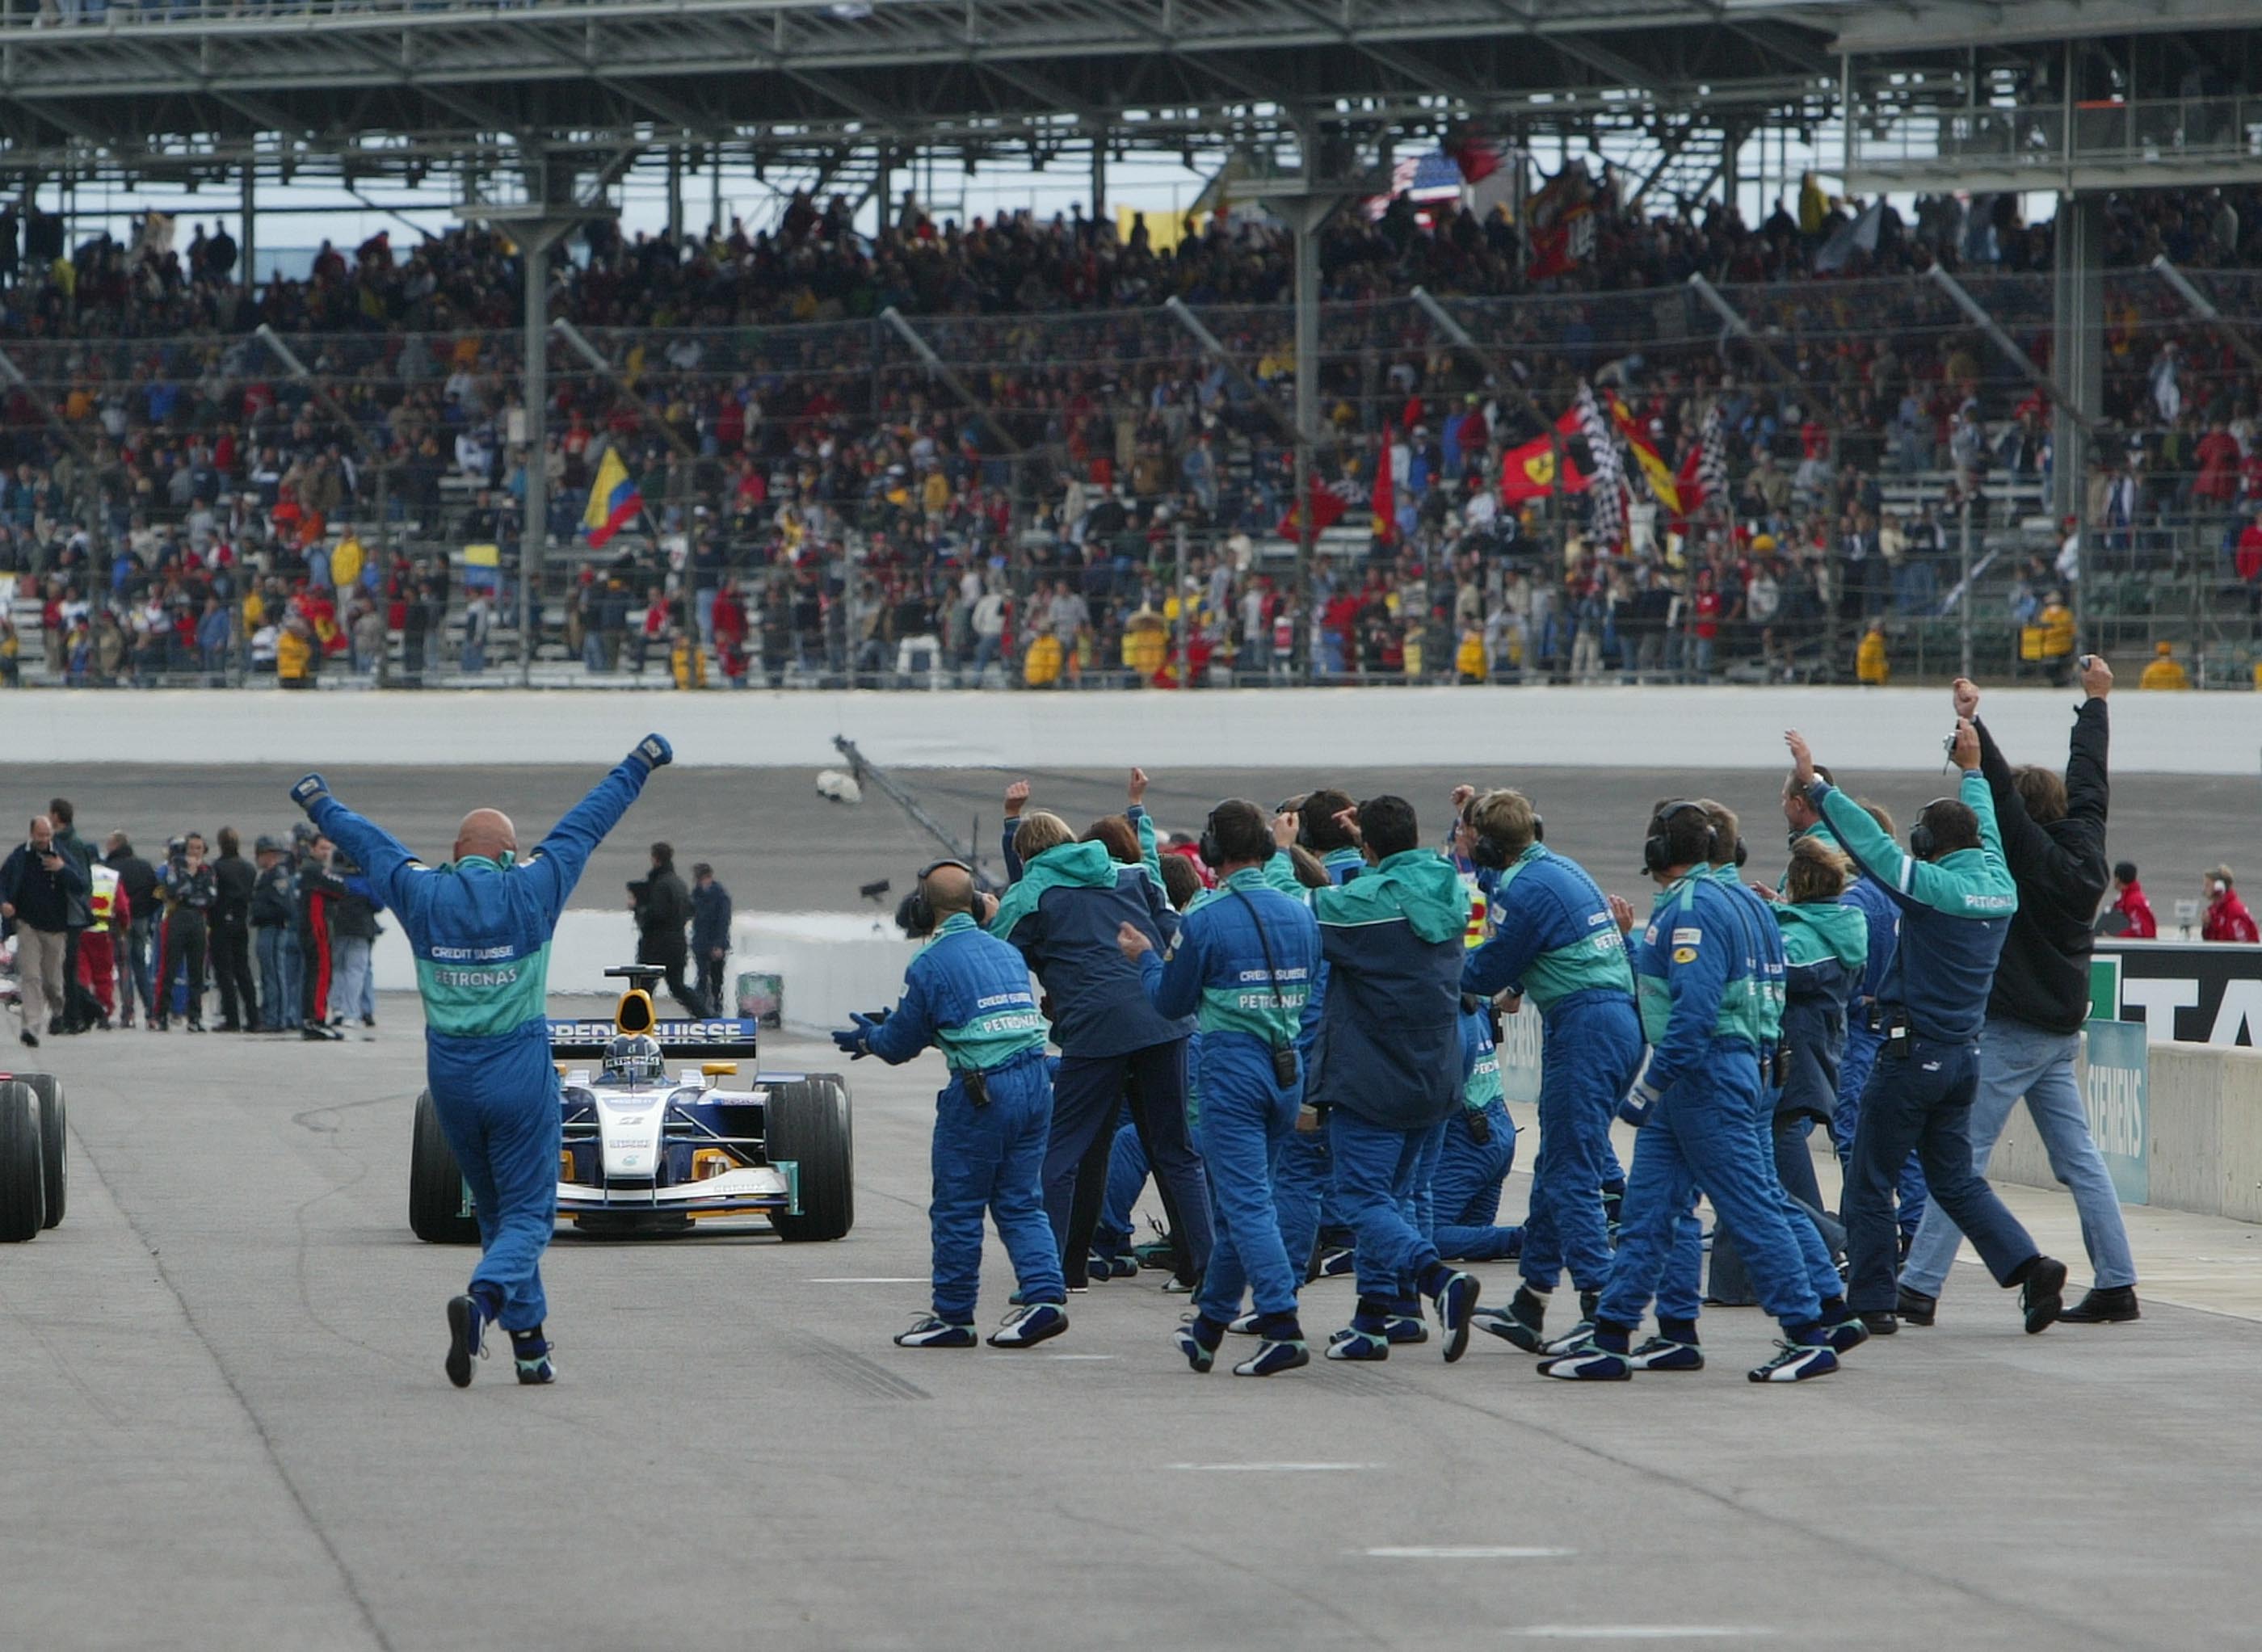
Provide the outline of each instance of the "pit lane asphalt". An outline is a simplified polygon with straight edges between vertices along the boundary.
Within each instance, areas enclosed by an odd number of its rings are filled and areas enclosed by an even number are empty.
[[[0,1547],[7,1644],[60,1648],[1203,1648],[1495,1647],[1604,1625],[1671,1643],[1910,1648],[2188,1648],[2242,1643],[2261,1610],[2260,1324],[2150,1304],[2140,1325],[2020,1334],[2009,1301],[1963,1268],[1937,1327],[1861,1349],[1845,1374],[1790,1390],[1752,1388],[1741,1372],[1769,1350],[1754,1309],[1709,1314],[1710,1371],[1594,1388],[1543,1382],[1505,1345],[1482,1337],[1457,1367],[1416,1347],[1379,1367],[1315,1366],[1267,1383],[1188,1374],[1166,1343],[1182,1305],[1144,1277],[1074,1298],[1070,1334],[1029,1353],[897,1351],[887,1339],[922,1302],[933,1057],[897,1072],[855,1064],[858,1227],[844,1243],[789,1248],[764,1238],[558,1244],[548,1266],[561,1382],[521,1390],[499,1356],[461,1393],[443,1381],[442,1302],[464,1280],[466,1252],[417,1244],[404,1224],[411,1103],[421,1067],[414,1004],[385,998],[378,1041],[338,1045],[133,1031],[56,1041],[43,1054],[68,1081],[75,1170],[67,1223],[0,1257],[0,1371],[11,1424],[0,1458]],[[1347,1282],[1313,1287],[1306,1325],[1318,1338],[1349,1312]],[[981,1317],[994,1323],[1011,1287],[992,1244]],[[767,1064],[832,1065],[829,1050],[783,1040]],[[1485,1298],[1503,1299],[1510,1269],[1492,1266]]]
[[[649,841],[673,841],[681,869],[709,860],[742,911],[854,911],[861,884],[890,879],[887,911],[940,847],[875,789],[853,808],[828,803],[816,793],[816,770],[673,768],[662,774],[593,860],[573,901],[584,908],[625,905],[624,884],[645,872]],[[1454,783],[1514,783],[1528,790],[1547,822],[1550,845],[1585,863],[1605,888],[1646,902],[1647,885],[1638,871],[1644,822],[1659,797],[1710,794],[1740,812],[1755,873],[1773,878],[1785,863],[1778,768],[1721,772],[1555,768],[1493,772],[1359,767],[1318,776],[1272,768],[1171,768],[1158,753],[1148,802],[1163,827],[1198,833],[1207,811],[1221,797],[1246,796],[1265,806],[1319,783],[1338,783],[1356,797],[1394,790],[1414,801],[1425,832],[1441,836]],[[249,845],[259,832],[284,833],[298,817],[285,793],[306,765],[184,769],[119,762],[24,770],[0,790],[0,822],[27,816],[58,794],[74,800],[81,829],[93,839],[121,825],[153,858],[172,832],[236,825]],[[2138,862],[2164,930],[2172,935],[2174,900],[2197,895],[2201,872],[2222,861],[2255,881],[2253,779],[2128,774],[2115,781],[2108,853]],[[341,760],[321,763],[342,801],[376,818],[428,858],[444,858],[463,813],[483,804],[511,812],[528,847],[595,781],[590,770],[501,766],[490,770],[357,767]],[[907,768],[895,774],[962,840],[980,823],[979,850],[993,873],[1005,771]],[[1033,781],[1034,805],[1056,808],[1077,826],[1124,806],[1124,771],[1041,768],[1018,771]],[[1886,804],[1905,830],[1927,800],[1954,790],[1950,776],[1840,774],[1849,791]],[[2013,759],[2064,763],[2064,746],[2011,754]]]

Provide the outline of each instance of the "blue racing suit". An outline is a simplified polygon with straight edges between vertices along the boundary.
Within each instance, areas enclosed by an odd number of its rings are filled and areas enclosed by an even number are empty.
[[[1144,989],[1156,1013],[1168,1018],[1195,1014],[1199,1034],[1199,1145],[1212,1194],[1212,1249],[1195,1300],[1201,1317],[1221,1327],[1240,1313],[1244,1290],[1252,1295],[1262,1335],[1298,1340],[1294,1306],[1301,1275],[1281,1242],[1272,1182],[1272,1163],[1293,1129],[1302,1100],[1301,1058],[1293,1054],[1310,1008],[1311,984],[1320,961],[1319,930],[1307,906],[1269,887],[1259,868],[1239,869],[1187,909],[1166,959],[1149,950],[1141,959]],[[1274,1070],[1274,1050],[1289,1050],[1298,1067],[1296,1082],[1283,1086]]]
[[[1482,1003],[1464,1008],[1460,1021],[1465,1078],[1462,1108],[1441,1125],[1437,1156],[1429,1180],[1430,1232],[1442,1259],[1495,1260],[1509,1256],[1522,1240],[1522,1230],[1495,1225],[1504,1179],[1513,1165],[1516,1132],[1506,1108],[1498,1058]]]
[[[472,1293],[508,1331],[535,1330],[547,1316],[538,1264],[554,1230],[562,1129],[559,1080],[551,1056],[545,1013],[547,957],[555,926],[592,852],[638,797],[652,768],[641,752],[619,763],[523,860],[472,857],[429,868],[386,832],[320,790],[306,804],[314,823],[354,860],[400,920],[411,946],[426,1022],[428,1084],[438,1118],[472,1194],[484,1254],[472,1276]]]
[[[1768,1034],[1765,977],[1758,969],[1740,896],[1700,866],[1660,892],[1646,928],[1631,945],[1650,1059],[1643,1083],[1655,1099],[1636,1144],[1619,1244],[1596,1314],[1597,1326],[1624,1335],[1638,1325],[1667,1273],[1669,1252],[1687,1248],[1684,1222],[1700,1189],[1711,1201],[1720,1226],[1739,1244],[1763,1307],[1795,1340],[1812,1340],[1819,1328],[1821,1303],[1785,1219],[1783,1199],[1756,1125],[1762,1100],[1759,1053]],[[1660,1315],[1689,1319],[1683,1279],[1679,1304],[1660,1301]]]
[[[942,1050],[951,1077],[938,1096],[932,1156],[933,1308],[935,1317],[951,1324],[970,1324],[977,1302],[984,1213],[991,1216],[1011,1259],[1024,1303],[1065,1304],[1066,1290],[1058,1249],[1044,1208],[1041,1172],[1051,1122],[1052,1089],[1044,1054],[1046,1027],[1030,988],[1028,969],[1016,949],[983,933],[971,915],[957,912],[945,920],[908,967],[904,992],[894,1012],[863,1035],[861,1048],[893,1065],[910,1061],[932,1044]],[[966,1087],[968,1073],[977,1074],[987,1100],[977,1102]]]
[[[1281,1148],[1275,1167],[1275,1194],[1283,1241],[1300,1280],[1311,1266],[1323,1230],[1348,1236],[1333,1196],[1334,1172],[1329,1135],[1325,1129],[1295,1131]],[[1336,848],[1323,857],[1322,865],[1336,885],[1347,884],[1366,869],[1363,853],[1353,848]],[[1315,1015],[1325,1005],[1327,965],[1322,962],[1310,994],[1315,1014],[1298,1044],[1307,1067],[1307,1086],[1314,1069]],[[1298,898],[1304,893],[1295,878],[1291,857],[1282,851],[1268,862],[1267,879],[1274,887]]]
[[[1608,1143],[1612,1111],[1632,1082],[1641,1060],[1641,1030],[1626,951],[1602,891],[1578,864],[1534,842],[1497,877],[1490,895],[1494,936],[1469,956],[1462,974],[1462,992],[1490,999],[1506,989],[1520,992],[1543,1016],[1545,1041],[1538,1109],[1541,1133],[1519,1271],[1532,1291],[1551,1292],[1566,1266],[1580,1290],[1597,1290],[1611,1270],[1611,1252],[1599,1190],[1617,1168]]]

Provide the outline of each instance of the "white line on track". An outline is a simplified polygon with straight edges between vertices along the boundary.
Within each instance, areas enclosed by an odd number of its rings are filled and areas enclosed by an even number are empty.
[[[1048,1355],[1051,1360],[1070,1362],[1095,1362],[1113,1360],[1117,1356],[1097,1353],[1064,1353]]]
[[[1570,1556],[1578,1551],[1560,1547],[1500,1546],[1444,1546],[1440,1547],[1371,1547],[1359,1552],[1371,1558],[1416,1560],[1534,1559]]]
[[[924,1284],[929,1282],[925,1276],[874,1276],[870,1277],[842,1277],[816,1278],[806,1280],[806,1283],[837,1285],[864,1284]]]
[[[1178,1462],[1167,1465],[1171,1469],[1203,1472],[1345,1472],[1369,1469],[1380,1465],[1367,1462],[1303,1461],[1259,1461],[1256,1462]]]
[[[1533,1626],[1508,1632],[1514,1637],[1538,1639],[1589,1641],[1647,1641],[1757,1639],[1773,1636],[1776,1632],[1769,1627],[1703,1625],[1644,1624],[1639,1625],[1568,1624]]]

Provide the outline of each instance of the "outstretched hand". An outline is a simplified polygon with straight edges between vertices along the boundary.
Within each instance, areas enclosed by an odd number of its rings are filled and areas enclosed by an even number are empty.
[[[1149,783],[1148,776],[1143,768],[1134,767],[1130,772],[1127,788],[1128,803],[1134,806],[1142,805]]]
[[[1960,719],[1976,718],[1979,703],[1979,689],[1968,678],[1957,677],[1951,687],[1955,714]]]
[[[1955,767],[1967,774],[1980,768],[1981,750],[1976,726],[1967,718],[1959,718],[1949,756]]]
[[[655,732],[646,735],[630,754],[632,760],[642,761],[649,771],[669,764],[673,760],[673,746],[662,736]]]
[[[1019,818],[1029,798],[1031,791],[1030,783],[1025,779],[1019,779],[1008,784],[1004,796],[1005,816],[1008,819],[1016,819]]]
[[[1336,812],[1332,818],[1336,825],[1344,832],[1353,845],[1364,848],[1364,840],[1359,823],[1358,811],[1356,804]]]
[[[310,812],[317,802],[330,796],[329,789],[324,777],[319,772],[309,772],[290,789],[290,797],[302,810]]]
[[[1607,897],[1609,908],[1614,922],[1622,935],[1630,934],[1636,924],[1637,915],[1632,904],[1623,897],[1613,894]]]
[[[1272,836],[1277,850],[1286,852],[1295,843],[1300,828],[1300,816],[1296,811],[1285,811],[1274,815],[1272,822]]]
[[[1153,943],[1148,935],[1135,925],[1127,920],[1120,923],[1116,939],[1119,949],[1128,963],[1138,963],[1143,955],[1153,950]]]
[[[1476,795],[1475,788],[1468,784],[1464,783],[1454,786],[1450,796],[1450,806],[1456,814],[1459,813]]]
[[[1802,790],[1811,786],[1817,777],[1811,749],[1802,733],[1795,729],[1785,731],[1785,742],[1793,763],[1794,776]]]
[[[2080,664],[2080,681],[2086,695],[2093,699],[2104,699],[2108,696],[2114,682],[2113,674],[2107,662],[2100,656],[2093,653],[2083,656]]]

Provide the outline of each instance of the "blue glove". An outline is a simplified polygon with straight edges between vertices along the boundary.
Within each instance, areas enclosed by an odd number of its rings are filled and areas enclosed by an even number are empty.
[[[854,1059],[860,1059],[872,1053],[869,1047],[869,1037],[879,1023],[872,1017],[860,1013],[852,1013],[852,1028],[834,1030],[832,1036],[838,1048]]]
[[[1654,1105],[1660,1098],[1660,1092],[1644,1079],[1637,1079],[1627,1094],[1617,1105],[1616,1114],[1618,1119],[1638,1129],[1646,1123]]]
[[[316,802],[331,795],[326,780],[317,772],[309,772],[290,789],[290,796],[296,804],[310,814]]]
[[[648,772],[671,763],[673,757],[672,745],[662,736],[655,732],[648,734],[630,753],[630,760],[641,762]]]

